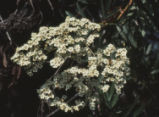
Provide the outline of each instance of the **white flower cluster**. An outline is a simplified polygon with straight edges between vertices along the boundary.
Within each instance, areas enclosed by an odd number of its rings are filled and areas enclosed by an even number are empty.
[[[113,83],[115,87],[117,95],[118,94],[120,94],[123,87],[126,82],[126,78],[128,78],[130,74],[129,61],[129,60],[126,55],[128,51],[124,48],[122,48],[116,49],[113,44],[109,44],[105,49],[99,49],[95,52],[92,51],[92,54],[88,54],[89,52],[90,51],[86,51],[85,58],[81,58],[84,56],[79,56],[76,52],[76,55],[73,55],[69,58],[75,61],[76,60],[72,57],[74,56],[78,56],[78,59],[76,59],[77,65],[75,66],[70,67],[57,74],[53,79],[49,81],[49,86],[47,82],[46,84],[46,88],[50,88],[54,90],[58,89],[60,91],[61,89],[61,91],[65,90],[66,92],[70,90],[74,90],[78,93],[79,97],[81,97],[85,99],[80,102],[84,104],[82,107],[87,104],[88,104],[91,110],[95,110],[96,106],[99,101],[99,95],[97,89],[99,89],[104,93],[106,93],[109,89],[111,83]],[[50,100],[53,100],[47,103],[51,106],[55,106],[61,109],[61,104],[64,102],[59,102],[59,100],[63,100],[56,96],[54,97],[56,98]],[[66,106],[64,111],[76,111],[70,104],[70,106],[65,103]],[[79,68],[80,65],[79,58],[84,61],[86,58],[87,62],[87,65],[80,67]],[[39,92],[40,98],[43,93],[42,91],[40,94]],[[52,95],[56,95],[55,91]],[[57,98],[59,99],[57,105]]]
[[[31,38],[27,43],[22,46],[17,48],[16,52],[12,58],[13,62],[17,63],[19,65],[24,67],[28,75],[32,77],[33,73],[38,71],[38,69],[42,68],[47,59],[47,55],[51,53],[55,56],[51,61],[50,59],[50,65],[54,68],[56,68],[63,64],[65,59],[73,54],[77,53],[81,54],[85,54],[86,49],[93,43],[95,38],[99,37],[99,35],[100,25],[89,21],[89,20],[84,18],[80,19],[79,19],[67,17],[64,23],[61,24],[57,27],[41,27],[38,33],[32,33]]]
[[[63,64],[66,59],[69,58],[74,58],[76,61],[77,57],[77,53],[79,57],[80,56],[85,56],[85,55],[89,49],[89,47],[94,41],[94,39],[99,37],[99,33],[100,29],[101,28],[99,24],[93,23],[88,20],[89,19],[82,18],[81,20],[74,18],[67,17],[64,23],[63,23],[58,27],[52,28],[49,30],[51,35],[55,35],[55,38],[51,40],[51,39],[46,41],[46,42],[49,46],[50,47],[56,47],[57,49],[55,53],[55,57],[51,60],[50,61],[50,65],[54,68],[56,68]]]
[[[99,37],[100,25],[95,23],[90,22],[88,19],[83,18],[79,20],[79,19],[67,17],[64,23],[61,24],[57,27],[41,27],[38,33],[33,33],[31,39],[25,44],[17,49],[15,54],[11,59],[19,65],[24,67],[29,75],[33,75],[33,72],[37,72],[38,69],[43,67],[43,64],[48,60],[52,68],[57,68],[66,63],[65,68],[59,71],[52,79],[50,79],[38,90],[39,96],[41,99],[46,101],[50,106],[54,107],[54,106],[66,112],[78,111],[86,105],[90,105],[89,106],[91,110],[95,110],[97,103],[99,103],[99,94],[97,90],[101,90],[104,94],[109,90],[110,84],[114,84],[117,93],[120,94],[123,87],[126,82],[126,78],[129,77],[130,70],[129,65],[129,60],[126,55],[128,51],[124,48],[115,49],[114,45],[110,44],[104,49],[98,49],[100,48],[93,49],[91,46],[95,39]],[[78,94],[78,98],[73,100],[70,105],[68,102],[69,98],[65,95],[59,96],[56,90],[68,93],[69,91],[73,91]],[[51,55],[52,54],[53,58],[49,58],[48,55]],[[67,62],[65,63],[68,59],[69,63]]]
[[[51,90],[49,89],[51,88],[41,88],[39,92],[43,94],[39,96],[41,97],[40,98],[43,100],[47,100],[48,101],[50,99],[54,99],[54,96]]]

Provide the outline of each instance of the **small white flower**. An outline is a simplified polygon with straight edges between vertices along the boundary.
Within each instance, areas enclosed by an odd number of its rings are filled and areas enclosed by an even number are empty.
[[[63,64],[64,63],[64,59],[60,57],[56,57],[50,61],[50,65],[54,68],[56,68]]]
[[[116,47],[115,49],[114,45],[110,44],[103,50],[103,54],[107,56],[110,56],[110,54],[116,51]]]
[[[101,88],[104,93],[106,93],[109,89],[110,86],[109,85],[105,85]]]
[[[57,50],[56,52],[60,54],[65,54],[66,52],[66,46],[65,45],[61,45]]]
[[[94,39],[99,37],[99,34],[93,34],[89,35],[89,37],[87,38],[87,42],[86,43],[88,46],[94,42]]]
[[[77,45],[75,45],[74,48],[75,52],[78,53],[80,52],[80,48],[81,49],[79,44]]]
[[[81,37],[77,38],[75,38],[75,42],[78,43],[79,42],[83,42],[85,39]]]
[[[67,50],[68,52],[73,53],[75,52],[73,47],[69,47]]]

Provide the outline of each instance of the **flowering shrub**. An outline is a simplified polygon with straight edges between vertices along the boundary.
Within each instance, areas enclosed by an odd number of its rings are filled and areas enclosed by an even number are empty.
[[[38,33],[32,33],[31,39],[27,43],[20,47],[18,47],[15,54],[11,59],[16,63],[24,68],[29,76],[32,76],[34,72],[36,72],[43,67],[43,64],[49,61],[51,68],[59,68],[69,60],[69,65],[58,72],[43,85],[38,91],[39,97],[53,107],[57,107],[62,110],[66,112],[71,111],[78,111],[82,108],[88,105],[91,110],[95,110],[97,104],[100,102],[98,90],[99,90],[105,93],[109,90],[110,84],[114,84],[115,89],[117,94],[120,94],[123,87],[126,82],[126,79],[130,76],[129,60],[127,57],[127,50],[124,48],[116,48],[114,45],[110,44],[104,48],[93,48],[93,44],[95,39],[99,37],[99,32],[101,28],[99,24],[93,23],[86,19],[85,18],[79,19],[67,17],[64,23],[57,27],[41,27]],[[62,91],[68,92],[71,90],[76,92],[74,101],[70,104],[68,104],[69,96],[63,94],[62,96],[58,95],[57,90],[58,92]],[[54,57],[47,57],[51,55]]]

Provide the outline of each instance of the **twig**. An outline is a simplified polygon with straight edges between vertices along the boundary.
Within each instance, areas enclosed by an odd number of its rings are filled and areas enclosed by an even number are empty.
[[[67,59],[68,58],[65,59],[63,64],[59,66],[55,73],[51,76],[49,77],[47,81],[51,80],[51,77],[52,79],[55,75],[56,77],[56,75],[64,64]]]
[[[129,0],[129,2],[123,10],[120,8],[120,13],[118,17],[117,16],[117,20],[119,20],[123,14],[124,14],[131,4],[132,4],[133,0]]]
[[[62,67],[64,63],[61,65],[60,66],[52,76],[50,76],[50,78],[47,80],[51,80],[52,77],[53,79],[54,75],[55,77],[56,75],[59,71],[61,67]]]
[[[11,46],[12,44],[12,40],[10,36],[8,31],[6,31],[6,35],[9,40],[10,44]],[[0,14],[0,19],[3,24],[4,22],[2,16]]]
[[[60,66],[53,75],[49,77],[49,78],[46,82],[50,80],[51,80],[51,77],[52,79],[55,75],[56,77],[56,75],[59,71],[61,67],[62,67],[64,63],[61,65]],[[60,110],[58,107],[57,109],[53,111],[53,112],[46,116],[49,117],[53,115]],[[75,95],[66,102],[67,103],[68,103],[74,99],[74,98],[78,96],[77,94]],[[67,60],[66,58],[64,62]]]
[[[54,10],[54,9],[50,0],[47,0],[50,6],[52,11]]]
[[[42,100],[38,108],[37,113],[37,117],[43,117],[44,109],[44,102]]]
[[[80,95],[78,93],[76,94],[65,103],[69,103],[77,97]],[[52,112],[48,115],[46,116],[49,117],[50,117],[60,110],[58,107],[56,110]]]
[[[41,10],[39,11],[41,18],[39,22],[39,24],[41,24],[44,18],[42,11]]]
[[[29,0],[31,6],[33,10],[33,14],[35,12],[35,8],[32,0]]]

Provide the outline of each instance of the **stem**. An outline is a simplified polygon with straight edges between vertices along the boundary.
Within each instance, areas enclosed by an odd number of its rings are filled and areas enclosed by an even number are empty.
[[[69,103],[77,97],[80,95],[78,93],[76,94],[65,103]],[[46,116],[49,117],[50,117],[60,110],[60,108],[58,108],[52,112],[48,115]]]

